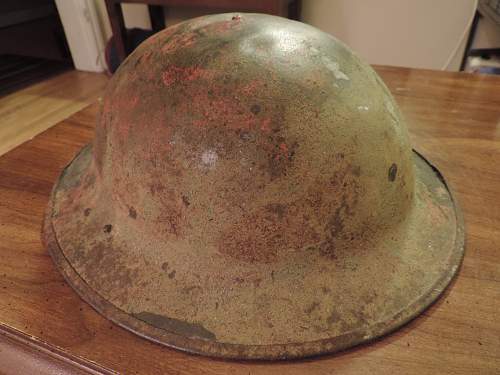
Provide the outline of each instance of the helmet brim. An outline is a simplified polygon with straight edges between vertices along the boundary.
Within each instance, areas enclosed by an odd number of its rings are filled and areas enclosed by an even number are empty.
[[[189,249],[159,242],[157,238],[144,237],[144,223],[138,223],[135,217],[125,219],[115,212],[109,196],[99,189],[99,178],[88,178],[88,171],[92,166],[92,149],[87,145],[63,171],[53,190],[43,227],[43,239],[57,267],[78,294],[104,316],[124,328],[152,341],[188,352],[233,359],[288,359],[336,352],[374,339],[391,332],[417,316],[438,298],[457,273],[464,254],[464,225],[460,210],[441,173],[418,153],[414,152],[416,184],[414,205],[405,221],[359,248],[341,252],[334,258],[312,252],[305,257],[301,251],[291,255],[287,264],[259,264],[250,266],[230,257],[216,256],[208,249],[205,254],[189,254]]]

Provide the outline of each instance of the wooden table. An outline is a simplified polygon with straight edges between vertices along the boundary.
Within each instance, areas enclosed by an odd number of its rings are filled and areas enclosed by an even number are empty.
[[[191,374],[196,373],[221,374],[303,374],[307,372],[321,374],[500,374],[500,77],[396,68],[378,67],[378,71],[395,95],[409,123],[413,145],[440,168],[456,193],[465,215],[467,241],[465,260],[457,278],[441,299],[422,315],[400,330],[372,344],[352,349],[340,354],[300,361],[267,363],[229,362],[191,355],[150,343],[108,322],[78,297],[55,269],[39,238],[42,218],[52,186],[61,169],[83,145],[92,139],[97,106],[92,105],[0,158],[0,322],[57,347],[72,355],[86,358],[125,374]],[[2,353],[0,349],[0,372],[2,372]]]

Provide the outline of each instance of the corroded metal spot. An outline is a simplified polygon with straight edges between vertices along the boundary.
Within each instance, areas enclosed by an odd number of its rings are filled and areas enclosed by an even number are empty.
[[[388,178],[391,182],[395,180],[397,173],[397,166],[394,162],[390,167],[388,173]]]
[[[77,292],[102,314],[139,335],[182,350],[225,358],[270,359],[301,357],[342,350],[390,332],[417,315],[437,298],[458,270],[463,254],[463,225],[461,215],[443,177],[425,159],[411,150],[405,125],[387,88],[375,73],[334,38],[304,24],[264,15],[225,14],[198,18],[164,30],[143,43],[125,61],[110,82],[96,130],[94,144],[85,148],[64,170],[54,188],[43,229],[44,240],[57,266]],[[370,108],[370,117],[358,108]]]
[[[132,315],[136,318],[166,331],[173,332],[186,337],[196,337],[211,340],[216,340],[215,334],[209,331],[199,324],[195,323],[189,323],[182,320],[170,318],[157,314],[149,312],[141,312]]]
[[[129,210],[129,217],[133,218],[131,219],[136,219],[137,217],[137,213],[134,207],[130,207]]]

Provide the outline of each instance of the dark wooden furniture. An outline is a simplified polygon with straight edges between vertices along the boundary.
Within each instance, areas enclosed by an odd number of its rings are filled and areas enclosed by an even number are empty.
[[[1,0],[0,5],[0,95],[4,95],[23,86],[71,67],[72,63],[70,52],[54,0]]]
[[[125,374],[339,374],[498,374],[500,367],[500,230],[500,132],[498,128],[500,117],[500,77],[397,68],[377,67],[378,71],[394,94],[407,119],[414,147],[438,166],[455,192],[464,213],[467,239],[465,259],[457,278],[438,301],[422,315],[398,331],[376,342],[341,353],[309,360],[270,363],[221,361],[184,353],[149,342],[107,321],[79,298],[56,270],[46,250],[40,242],[40,230],[43,216],[53,184],[61,170],[81,147],[92,139],[98,105],[92,105],[0,158],[0,323],[60,348],[60,352],[89,359],[101,365]]]
[[[276,15],[298,20],[300,15],[300,0],[105,0],[108,14],[113,34],[114,41],[120,61],[123,61],[127,55],[131,52],[131,47],[128,43],[121,4],[124,3],[142,3],[148,5],[152,29],[158,31],[165,28],[164,13],[168,8],[173,6],[186,7],[198,7],[218,9],[220,12],[243,11]]]

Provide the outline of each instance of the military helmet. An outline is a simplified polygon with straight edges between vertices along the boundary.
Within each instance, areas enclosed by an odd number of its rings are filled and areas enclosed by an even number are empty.
[[[229,358],[260,359],[294,358],[337,351],[388,333],[420,313],[439,296],[456,272],[464,253],[463,220],[441,173],[411,147],[404,120],[392,96],[377,74],[340,41],[308,25],[277,17],[254,14],[223,14],[197,18],[172,26],[143,42],[124,62],[109,83],[101,108],[94,143],[84,148],[64,170],[54,188],[44,226],[44,239],[57,266],[80,296],[110,320],[150,340],[190,352]]]

